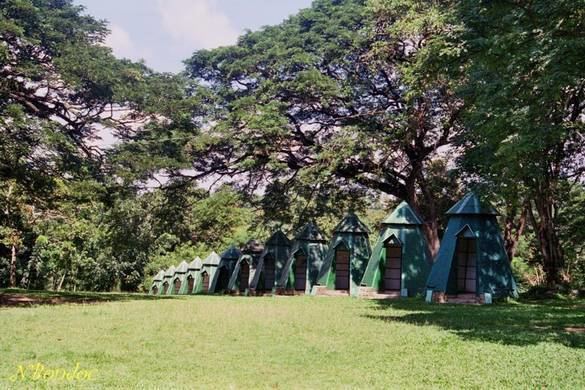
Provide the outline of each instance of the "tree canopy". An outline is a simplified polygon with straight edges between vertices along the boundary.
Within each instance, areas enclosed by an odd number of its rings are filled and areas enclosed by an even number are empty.
[[[361,213],[373,228],[389,206],[406,199],[422,216],[431,252],[436,252],[445,223],[443,213],[463,192],[473,188],[498,206],[509,258],[545,273],[547,285],[584,285],[583,228],[578,219],[583,210],[585,83],[584,1],[505,1],[319,0],[279,24],[243,34],[234,45],[193,52],[181,74],[157,73],[142,63],[116,58],[104,43],[108,31],[106,22],[93,18],[71,0],[0,0],[0,285],[98,290],[138,290],[162,267],[254,238],[266,238],[277,226],[289,232],[314,219],[327,230],[349,209]],[[116,137],[113,146],[100,141],[102,133]]]

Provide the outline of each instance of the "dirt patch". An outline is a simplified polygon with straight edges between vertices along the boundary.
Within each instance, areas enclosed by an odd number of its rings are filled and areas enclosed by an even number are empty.
[[[11,306],[23,307],[37,305],[55,305],[69,303],[93,303],[98,302],[94,299],[88,298],[77,298],[79,297],[72,298],[59,296],[49,297],[32,296],[21,294],[10,294],[0,293],[0,307],[13,307]]]

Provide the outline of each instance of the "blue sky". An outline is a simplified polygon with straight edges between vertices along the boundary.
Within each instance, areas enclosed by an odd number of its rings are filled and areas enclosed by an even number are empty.
[[[148,66],[158,71],[176,72],[183,69],[182,61],[187,58],[197,49],[211,48],[234,43],[239,35],[247,29],[255,30],[263,26],[277,24],[289,16],[311,4],[311,0],[74,0],[78,4],[85,5],[88,13],[97,18],[109,20],[111,32],[106,43],[113,48],[115,54],[119,57],[129,58],[133,60],[144,59]]]

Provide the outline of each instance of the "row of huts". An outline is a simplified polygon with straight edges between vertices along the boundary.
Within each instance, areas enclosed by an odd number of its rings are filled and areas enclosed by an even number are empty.
[[[406,202],[402,202],[383,222],[376,245],[371,249],[369,238],[370,230],[352,213],[347,214],[334,230],[332,239],[328,240],[314,223],[308,223],[301,229],[292,241],[279,229],[263,245],[254,239],[240,249],[233,246],[220,255],[214,252],[202,260],[196,257],[191,263],[183,262],[176,268],[172,267],[156,274],[150,293],[168,295],[174,294],[223,293],[253,295],[272,294],[346,295],[378,298],[423,295],[427,301],[454,301],[461,300],[490,303],[492,298],[515,295],[517,290],[496,218],[497,214],[492,206],[484,203],[473,193],[469,193],[447,212],[449,219],[437,256],[432,260],[425,237],[422,220]]]

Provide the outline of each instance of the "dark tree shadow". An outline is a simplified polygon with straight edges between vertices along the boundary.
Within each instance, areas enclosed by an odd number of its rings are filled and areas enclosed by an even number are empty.
[[[375,310],[365,316],[369,318],[389,322],[399,322],[422,326],[437,326],[453,333],[464,339],[520,346],[537,344],[543,342],[552,342],[575,348],[585,348],[585,300],[549,300],[545,301],[523,300],[518,303],[500,303],[492,305],[427,304],[417,299],[402,299],[400,300],[377,300]],[[387,308],[406,312],[389,314]]]
[[[181,298],[181,296],[157,296],[144,294],[128,293],[106,293],[84,292],[64,292],[42,291],[19,289],[0,289],[0,307],[9,307],[13,306],[24,307],[31,307],[37,305],[79,304],[86,304],[106,302],[119,301],[150,300],[173,299]]]

